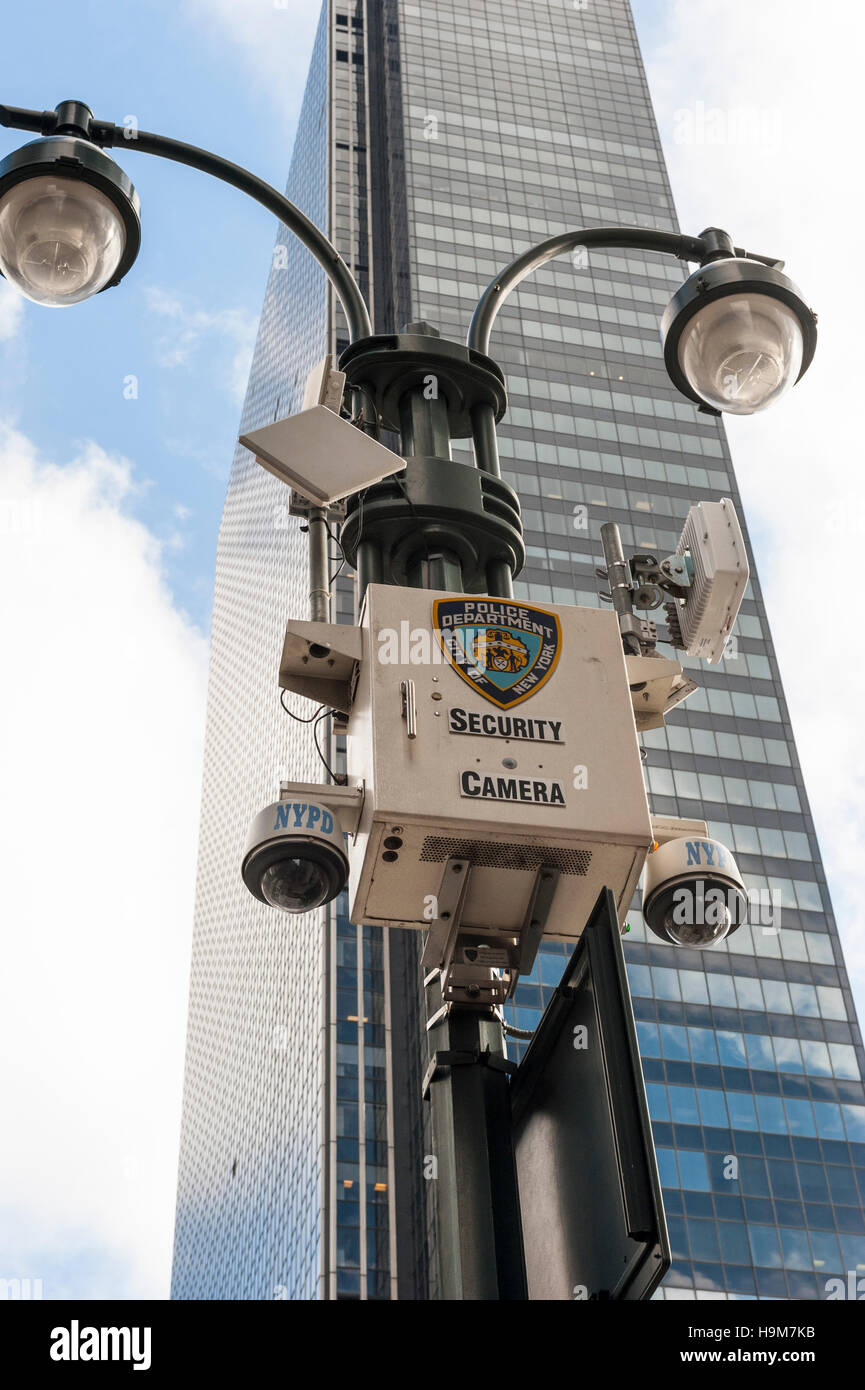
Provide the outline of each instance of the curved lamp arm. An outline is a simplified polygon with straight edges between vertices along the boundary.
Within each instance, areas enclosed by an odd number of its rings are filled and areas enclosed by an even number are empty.
[[[349,267],[323,232],[285,196],[254,174],[216,154],[165,136],[138,130],[133,132],[113,124],[94,120],[89,109],[81,103],[64,103],[54,111],[33,111],[0,105],[0,124],[13,128],[35,131],[43,135],[64,133],[77,134],[102,147],[122,146],[130,150],[153,154],[188,166],[218,178],[250,196],[278,218],[307,248],[323,268],[339,299],[346,315],[351,341],[371,335],[372,327],[368,309],[359,287]]]
[[[254,174],[218,155],[174,139],[144,131],[137,131],[135,139],[127,142],[127,148],[157,155],[213,175],[250,196],[276,216],[287,228],[293,232],[323,268],[339,299],[346,316],[351,341],[371,335],[372,327],[368,309],[360,289],[350,269],[338,251],[320,229],[286,197]]]
[[[580,246],[593,246],[663,252],[684,260],[701,262],[714,251],[714,244],[703,237],[694,237],[652,229],[622,226],[584,229],[552,237],[517,257],[491,281],[475,308],[467,338],[468,347],[488,355],[490,334],[500,308],[511,291],[524,279],[549,261]],[[734,248],[735,256],[746,256],[772,266],[780,266],[776,260],[752,255],[739,248]]]

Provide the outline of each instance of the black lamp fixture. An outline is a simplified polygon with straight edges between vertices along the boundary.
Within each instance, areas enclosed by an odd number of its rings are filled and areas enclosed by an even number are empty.
[[[285,196],[249,171],[212,152],[149,131],[128,129],[95,118],[86,103],[67,99],[52,110],[39,111],[0,104],[0,126],[33,132],[42,137],[19,149],[0,163],[0,272],[28,298],[43,305],[58,306],[77,303],[119,282],[134,263],[140,244],[140,204],[131,181],[104,151],[118,144],[130,152],[153,154],[212,175],[250,196],[276,216],[308,248],[325,271],[345,313],[352,340],[372,334],[368,307],[349,267],[322,231]]]
[[[647,228],[621,226],[584,229],[553,237],[517,257],[494,278],[477,303],[468,335],[468,348],[487,355],[493,321],[512,288],[550,260],[579,246],[664,252],[700,265],[671,299],[660,324],[663,353],[668,375],[682,394],[708,413],[753,414],[776,402],[803,376],[813,357],[817,340],[816,317],[793,282],[782,273],[783,262],[735,248],[728,233],[711,227],[696,237]],[[54,306],[77,303],[120,281],[136,258],[140,242],[139,200],[129,179],[104,150],[127,139],[128,132],[110,122],[97,121],[85,103],[65,100],[50,112],[0,106],[0,125],[37,132],[41,137],[0,162],[0,272],[32,301]],[[248,171],[212,153],[163,136],[137,130],[127,149],[161,156],[215,176],[247,193],[276,215],[307,246],[325,270],[345,310],[352,343],[372,334],[369,312],[356,281],[337,250],[309,219],[281,194]],[[473,423],[481,456],[486,459],[493,423],[485,406]]]
[[[700,265],[674,295],[662,317],[661,334],[666,369],[675,386],[706,413],[752,414],[774,403],[804,374],[814,355],[817,337],[816,318],[793,283],[782,272],[783,262],[736,248],[727,232],[709,227],[697,237],[648,228],[622,226],[583,229],[558,235],[521,254],[495,276],[482,295],[475,310],[467,339],[470,347],[488,353],[491,328],[505,299],[525,278],[555,258],[579,248],[613,250],[635,249],[668,254]]]
[[[65,102],[59,109],[54,133],[25,145],[0,162],[0,272],[30,300],[52,307],[71,306],[119,282],[136,259],[140,243],[140,203],[131,181],[111,158],[87,137],[89,110],[79,102]]]
[[[782,263],[771,264],[735,252],[729,236],[717,229],[707,229],[700,236],[710,249],[702,263],[675,294],[663,314],[661,330],[665,364],[672,382],[689,398],[716,411],[748,416],[779,400],[806,371],[814,355],[817,337],[816,317],[793,282],[781,270]]]

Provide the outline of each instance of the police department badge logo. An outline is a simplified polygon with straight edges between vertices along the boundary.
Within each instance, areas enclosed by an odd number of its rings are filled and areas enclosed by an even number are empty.
[[[510,709],[537,692],[554,671],[561,650],[561,626],[557,615],[536,607],[499,599],[474,597],[435,600],[433,604],[433,625],[446,656],[457,672],[474,690],[501,709]]]

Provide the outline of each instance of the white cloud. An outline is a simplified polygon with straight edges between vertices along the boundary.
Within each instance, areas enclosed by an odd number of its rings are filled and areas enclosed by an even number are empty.
[[[226,385],[237,402],[242,402],[248,381],[258,324],[255,316],[237,309],[210,311],[200,307],[189,298],[151,285],[145,291],[145,299],[150,313],[171,323],[171,331],[158,339],[155,344],[157,361],[166,368],[190,367],[201,349],[207,349],[209,364],[212,360],[214,342],[223,344],[227,349],[227,359],[221,370]]]
[[[0,1203],[5,1231],[0,1276],[43,1278],[45,1295],[167,1297],[175,1190],[204,715],[206,644],[201,634],[175,609],[162,574],[159,542],[127,512],[134,490],[132,466],[91,444],[63,468],[43,462],[23,435],[0,428],[0,592],[3,596],[4,715],[0,728],[0,837],[4,858],[4,933],[0,1001],[6,1044],[0,1096],[6,1139],[0,1150]]]
[[[790,397],[763,416],[728,421],[728,431],[812,807],[862,1022],[865,1018],[865,906],[861,885],[865,835],[865,771],[860,712],[865,672],[857,566],[865,538],[861,481],[861,427],[858,414],[863,296],[858,280],[855,248],[837,234],[856,220],[858,202],[860,61],[865,25],[859,6],[834,8],[835,20],[819,17],[808,0],[678,0],[663,9],[637,0],[638,33],[645,15],[644,55],[681,224],[690,233],[715,224],[730,230],[736,244],[765,255],[778,255],[819,315],[820,340],[814,364]]]
[[[16,335],[23,321],[24,301],[21,295],[17,292],[4,280],[0,279],[0,342],[7,342],[12,340]]]

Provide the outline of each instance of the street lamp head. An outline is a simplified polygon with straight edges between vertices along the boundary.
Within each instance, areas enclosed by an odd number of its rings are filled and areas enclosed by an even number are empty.
[[[743,415],[752,414],[774,403],[790,389],[810,365],[816,345],[816,318],[791,280],[778,269],[748,258],[732,256],[714,260],[694,272],[672,298],[662,318],[661,333],[666,367],[674,384],[688,397],[716,411]]]
[[[75,304],[119,282],[136,259],[140,241],[140,205],[132,183],[119,167],[92,142],[71,135],[53,135],[25,145],[0,163],[0,273],[31,301],[54,307]]]

